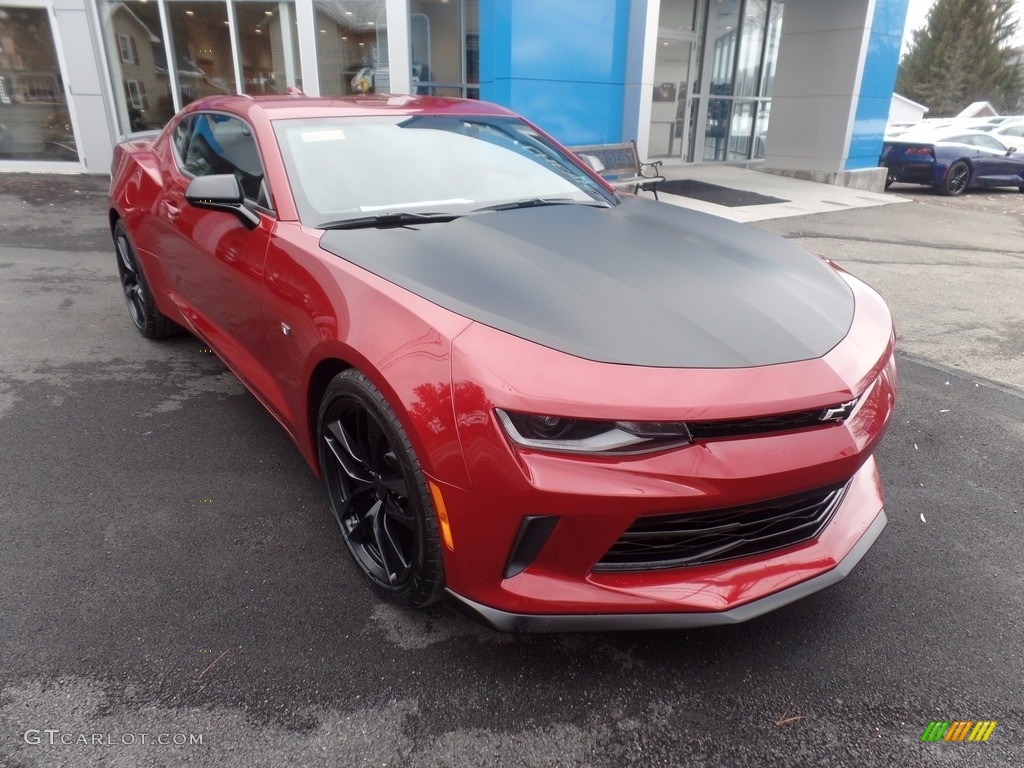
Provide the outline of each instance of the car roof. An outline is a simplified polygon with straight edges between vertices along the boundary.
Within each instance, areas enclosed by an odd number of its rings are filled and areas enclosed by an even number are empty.
[[[902,143],[932,143],[953,142],[953,139],[965,136],[984,136],[992,138],[991,133],[970,129],[958,128],[954,126],[944,126],[946,127],[911,131],[897,135],[891,141]]]
[[[512,112],[497,105],[476,100],[429,96],[367,94],[358,96],[342,97],[278,96],[216,95],[193,102],[183,109],[183,113],[205,110],[223,111],[247,116],[259,111],[271,120],[320,117],[342,117],[429,114],[513,116]]]

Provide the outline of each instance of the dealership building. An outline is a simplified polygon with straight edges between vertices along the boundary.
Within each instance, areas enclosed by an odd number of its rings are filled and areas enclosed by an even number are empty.
[[[855,183],[877,165],[895,79],[908,0],[201,0],[0,0],[0,170],[108,173],[113,146],[122,136],[163,126],[179,108],[200,97],[217,93],[281,94],[297,88],[308,95],[334,96],[365,92],[414,93],[486,99],[515,109],[570,146],[636,140],[641,156],[671,163],[745,163],[838,183]]]

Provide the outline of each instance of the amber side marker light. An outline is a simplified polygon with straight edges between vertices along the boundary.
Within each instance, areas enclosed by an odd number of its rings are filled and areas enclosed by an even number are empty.
[[[445,546],[448,550],[454,552],[454,544],[450,525],[444,501],[439,487],[433,482],[428,480],[428,486],[436,509],[441,531],[442,539]]]

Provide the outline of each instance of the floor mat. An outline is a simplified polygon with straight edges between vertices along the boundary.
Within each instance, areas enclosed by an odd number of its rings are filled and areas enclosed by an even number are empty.
[[[663,182],[658,185],[658,191],[670,194],[684,196],[727,207],[740,207],[790,202],[789,200],[760,194],[744,190],[739,190],[691,179],[671,180]]]

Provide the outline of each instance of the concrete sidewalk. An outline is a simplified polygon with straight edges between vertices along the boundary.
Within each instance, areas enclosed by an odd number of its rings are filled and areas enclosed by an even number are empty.
[[[689,197],[659,192],[659,199],[667,203],[708,213],[739,222],[749,222],[909,202],[908,198],[891,193],[880,194],[817,182],[791,178],[736,166],[722,165],[666,165],[661,170],[667,180],[692,179],[732,189],[752,192],[782,199],[787,202],[731,207],[718,205]]]

